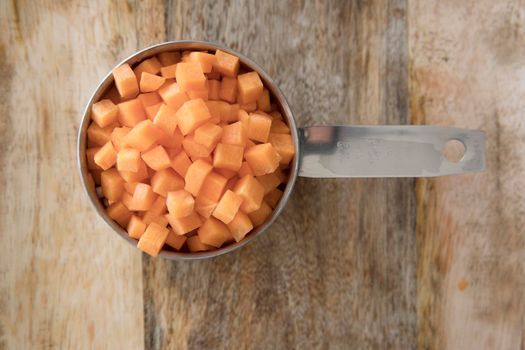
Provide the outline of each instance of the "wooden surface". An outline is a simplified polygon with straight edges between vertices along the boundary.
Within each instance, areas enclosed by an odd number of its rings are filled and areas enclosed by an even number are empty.
[[[56,348],[291,349],[327,348],[524,349],[525,340],[525,125],[522,114],[525,106],[525,4],[519,1],[305,1],[194,1],[5,1],[0,1],[0,187],[3,199],[0,203],[0,349]],[[301,178],[284,213],[266,235],[234,254],[203,262],[174,262],[146,258],[111,232],[90,208],[75,170],[75,139],[81,110],[100,79],[119,60],[144,46],[170,39],[198,39],[218,41],[250,56],[274,78],[291,104],[299,126],[319,124],[432,124],[484,129],[487,133],[487,173],[436,179],[314,180]]]

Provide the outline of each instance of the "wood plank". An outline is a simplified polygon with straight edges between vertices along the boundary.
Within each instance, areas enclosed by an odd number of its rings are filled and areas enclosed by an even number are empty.
[[[322,180],[300,179],[285,211],[266,235],[236,253],[209,261],[193,262],[174,262],[144,257],[145,348],[280,348],[359,347],[414,348],[416,343],[415,274],[415,201],[413,180]],[[405,1],[375,2],[261,2],[169,2],[166,11],[168,38],[206,39],[219,41],[246,54],[261,64],[279,85],[291,103],[299,125],[369,123],[406,123],[408,105],[407,84],[407,30]]]
[[[142,270],[140,254],[110,231],[96,215],[83,192],[77,175],[75,154],[76,134],[82,109],[98,82],[116,62],[142,46],[161,39],[164,34],[163,22],[149,16],[160,6],[153,1],[141,1],[140,5],[124,2],[67,1],[63,2],[3,1],[0,5],[0,99],[0,186],[2,193],[0,204],[0,229],[2,236],[0,253],[0,349],[59,348],[140,348],[143,344]]]
[[[525,72],[522,68],[525,64],[525,8],[522,1],[480,1],[470,0],[459,2],[450,0],[431,2],[409,1],[411,104],[413,122],[475,128],[481,128],[487,132],[487,171],[483,174],[459,176],[417,181],[418,287],[418,345],[422,348],[451,349],[523,349],[525,342],[524,316],[525,312],[525,241],[522,236],[525,225],[525,140],[525,126],[522,113],[525,108]]]

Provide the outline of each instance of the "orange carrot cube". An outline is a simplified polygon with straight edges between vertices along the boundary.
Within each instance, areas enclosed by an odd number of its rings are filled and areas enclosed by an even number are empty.
[[[165,243],[169,233],[169,229],[158,224],[152,221],[148,226],[140,238],[137,247],[141,250],[154,257],[158,255],[162,248]]]
[[[247,137],[247,132],[243,125],[241,121],[228,125],[224,126],[222,132],[221,143],[226,144],[235,145],[244,147],[246,143]]]
[[[124,138],[124,136],[128,134],[131,129],[132,128],[126,127],[122,127],[114,128],[110,136],[110,140],[112,143],[116,151],[118,152],[123,148],[122,146]]]
[[[95,162],[94,157],[96,153],[100,150],[100,147],[92,147],[94,148],[90,148],[86,149],[86,157],[88,169],[91,170],[101,169]]]
[[[262,93],[257,101],[257,109],[258,109],[264,112],[269,112],[271,111],[270,98],[269,91],[265,88],[264,88]]]
[[[184,150],[192,159],[197,158],[205,158],[209,156],[212,151],[212,149],[206,147],[199,143],[195,141],[193,136],[188,136],[183,139],[182,145]]]
[[[137,216],[133,215],[130,220],[127,226],[127,230],[128,234],[130,237],[138,240],[143,234],[146,229],[146,224]]]
[[[279,162],[281,158],[274,147],[269,143],[262,144],[258,144],[245,151],[244,157],[252,169],[255,175],[258,176],[274,172],[277,168],[279,166]]]
[[[274,188],[264,197],[264,201],[272,208],[275,208],[280,200],[283,194],[283,191],[279,190],[278,188]]]
[[[227,225],[230,231],[236,242],[240,241],[253,229],[253,225],[250,219],[247,214],[243,213],[242,211],[238,211],[233,220],[229,223]]]
[[[167,227],[169,222],[165,215],[157,215],[153,214],[150,210],[143,213],[142,220],[146,225],[148,225],[152,223],[156,223],[162,227]]]
[[[142,183],[138,183],[136,187],[130,204],[129,209],[135,211],[146,211],[150,209],[154,203],[157,198],[157,196],[153,191],[151,186],[147,184]]]
[[[173,135],[177,125],[177,119],[175,115],[176,110],[166,104],[162,104],[153,120],[154,125],[165,131],[168,136]]]
[[[216,218],[227,224],[232,221],[241,206],[243,202],[243,198],[232,191],[228,189],[221,198],[218,203],[212,214]]]
[[[290,134],[282,134],[270,133],[268,140],[272,145],[280,156],[281,157],[280,162],[282,164],[289,164],[295,153],[295,149],[293,143],[292,138]]]
[[[253,101],[253,102],[242,104],[240,105],[240,109],[241,108],[248,112],[252,112],[256,111],[257,108],[256,101]],[[239,95],[238,97],[238,101],[240,99]]]
[[[155,75],[159,73],[161,68],[161,64],[156,57],[153,57],[148,59],[144,60],[133,69],[134,73],[136,77],[137,81],[139,81],[141,77],[143,72],[146,72]]]
[[[104,99],[98,102],[97,102],[92,105],[91,113],[91,117],[96,124],[100,127],[103,128],[117,121],[118,113],[119,112],[118,108],[110,99]]]
[[[201,242],[199,236],[195,235],[190,237],[186,240],[186,243],[190,252],[193,252],[206,251],[214,249],[213,246],[208,245]]]
[[[226,225],[220,221],[212,217],[211,217],[206,220],[198,230],[198,235],[202,243],[210,245],[218,248],[219,247],[229,240],[231,240],[233,237],[231,233]]]
[[[211,215],[217,204],[217,201],[215,201],[204,196],[199,195],[195,198],[195,202],[194,207],[196,212],[200,215],[205,218],[209,218]]]
[[[223,77],[221,84],[220,82],[219,96],[221,99],[230,103],[235,103],[237,98],[237,79],[235,78],[227,77]]]
[[[126,227],[131,218],[132,214],[125,205],[121,202],[116,202],[112,204],[106,209],[109,218],[110,218],[116,222],[122,227]]]
[[[264,187],[264,193],[265,195],[278,186],[281,182],[280,169],[277,169],[275,172],[259,176],[256,178],[259,183]]]
[[[208,96],[209,100],[219,100],[219,94],[221,83],[220,81],[216,80],[208,80]]]
[[[177,64],[174,64],[162,67],[161,68],[161,73],[162,77],[171,79],[176,78],[176,70]]]
[[[139,85],[140,87],[140,91],[144,93],[151,92],[153,92],[159,89],[165,82],[166,78],[146,72],[142,72]]]
[[[247,134],[250,139],[255,141],[264,143],[268,141],[270,130],[272,123],[272,118],[259,114],[254,113],[250,115],[248,127],[248,132]]]
[[[182,142],[184,138],[178,129],[175,129],[173,134],[169,135],[169,134],[162,130],[159,130],[160,134],[160,136],[157,142],[168,150],[168,149],[180,151],[182,144]]]
[[[208,73],[205,74],[208,80],[213,80],[220,81],[221,79],[221,75],[220,73],[212,69],[212,72]]]
[[[228,169],[234,171],[238,171],[242,164],[244,148],[241,146],[227,144],[223,143],[219,143],[216,147],[214,154],[213,161],[213,166],[216,168],[221,168]]]
[[[146,114],[149,119],[153,121],[158,111],[162,105],[164,105],[163,101],[149,106],[145,107]]]
[[[87,130],[87,135],[88,141],[92,142],[95,145],[102,146],[110,140],[112,132],[115,127],[115,124],[112,124],[106,127],[101,128],[95,123],[91,123]]]
[[[120,199],[124,191],[124,181],[115,168],[114,168],[103,171],[101,174],[101,186],[103,195],[109,200],[116,201]]]
[[[182,235],[192,231],[198,228],[202,225],[202,220],[198,214],[194,211],[189,215],[182,218],[176,218],[172,215],[168,213],[164,216],[168,219],[170,225],[174,231],[176,235]]]
[[[175,64],[181,61],[181,56],[179,52],[162,52],[157,55],[157,57],[160,62],[162,66],[167,66]]]
[[[177,119],[177,124],[180,130],[184,136],[192,132],[200,126],[206,123],[211,117],[209,110],[205,103],[202,99],[193,99],[195,100],[190,100],[184,103],[176,113]]]
[[[208,175],[205,179],[198,194],[199,197],[203,196],[208,198],[215,202],[219,200],[224,192],[228,179],[221,175],[213,171],[208,174]]]
[[[115,85],[113,84],[112,84],[102,97],[101,99],[108,99],[112,101],[115,105],[121,102],[122,102],[121,96],[120,95]]]
[[[192,163],[191,161],[185,152],[181,152],[171,159],[171,166],[180,176],[185,177],[186,173],[187,173],[188,169]]]
[[[187,237],[183,235],[180,236],[175,234],[171,229],[166,240],[165,244],[169,245],[170,246],[176,250],[180,250],[186,241]]]
[[[96,185],[101,185],[101,176],[102,170],[99,168],[95,170],[90,170],[90,175],[92,175],[93,180]]]
[[[98,166],[104,170],[106,170],[115,165],[116,161],[117,153],[112,144],[109,140],[105,145],[100,148],[94,156],[94,161]]]
[[[122,148],[117,154],[117,169],[120,171],[125,171],[138,172],[140,163],[140,152],[134,149],[128,148]]]
[[[272,209],[267,203],[263,201],[260,206],[260,208],[248,214],[249,217],[255,227],[261,226],[267,219],[271,214],[272,213]]]
[[[126,182],[131,183],[139,182],[144,180],[149,177],[147,167],[143,160],[141,158],[139,161],[139,169],[137,172],[125,171],[119,171],[119,172],[121,176]]]
[[[182,218],[190,215],[194,210],[194,206],[195,200],[191,194],[184,190],[180,190],[176,191],[172,191],[168,192],[166,202],[169,214],[175,218]]]
[[[263,92],[264,87],[262,82],[257,72],[253,71],[252,72],[241,74],[237,77],[238,81],[239,99],[239,103],[243,104],[247,104],[255,102],[259,99]]]
[[[236,77],[238,73],[240,65],[240,61],[238,57],[235,56],[220,50],[215,51],[216,62],[213,66],[213,70],[218,72],[223,75],[227,77]]]
[[[222,133],[222,128],[214,124],[210,123],[206,123],[195,130],[194,138],[195,142],[199,143],[209,149],[212,149],[215,144],[221,139]]]
[[[182,62],[177,64],[176,71],[176,78],[177,82],[184,91],[193,90],[205,90],[206,78],[203,73],[201,65],[197,62]]]
[[[171,166],[171,161],[166,151],[163,147],[159,145],[141,154],[141,156],[145,163],[151,168],[156,171],[166,169]]]
[[[250,175],[246,175],[237,182],[233,190],[238,196],[242,198],[242,202],[241,209],[246,213],[250,213],[260,208],[260,206],[264,196],[264,188],[254,177]]]
[[[124,182],[124,188],[126,192],[132,195],[133,194],[138,183],[139,182],[127,183],[129,182]]]
[[[172,168],[168,168],[156,172],[151,178],[151,185],[154,192],[164,197],[166,197],[170,191],[175,191],[180,190],[184,188],[184,182],[183,178],[178,175]]]
[[[125,99],[130,98],[134,98],[139,92],[139,88],[137,79],[131,68],[128,64],[124,64],[112,70],[112,72],[116,87],[119,93],[121,98]]]
[[[185,190],[191,193],[192,195],[197,196],[198,193],[206,177],[213,169],[212,165],[202,160],[197,160],[189,166],[185,176]]]
[[[189,98],[185,91],[183,91],[178,83],[171,83],[160,88],[159,93],[164,102],[170,106],[173,110],[177,111],[185,102],[189,100]]]
[[[203,52],[191,52],[188,56],[188,61],[192,62],[196,62],[200,63],[203,72],[206,73],[210,73],[212,70],[213,65],[215,64],[217,60],[215,56],[211,54]]]
[[[143,93],[139,94],[137,98],[140,100],[147,114],[147,107],[155,105],[161,102],[163,101],[158,93],[158,92],[150,92],[146,93]]]
[[[151,121],[152,120],[147,119],[139,123],[134,127],[130,131],[124,138],[123,141],[124,144],[129,147],[134,148],[142,152],[147,150],[162,136],[157,128]]]
[[[290,134],[290,130],[288,126],[283,121],[278,119],[274,119],[272,122],[271,128],[270,129],[270,133],[279,134]]]
[[[278,111],[272,111],[269,113],[271,117],[275,120],[276,119],[283,120],[283,118],[280,112]]]
[[[238,121],[238,113],[240,109],[239,105],[237,104],[231,104],[225,103],[222,101],[220,101],[219,108],[221,117],[221,121],[228,123],[230,123]]]
[[[118,119],[120,124],[129,127],[133,127],[139,123],[147,118],[145,110],[140,99],[137,98],[117,104],[119,110]]]
[[[238,170],[238,174],[240,177],[244,177],[246,175],[250,175],[254,176],[253,171],[247,162],[242,162],[241,168]]]

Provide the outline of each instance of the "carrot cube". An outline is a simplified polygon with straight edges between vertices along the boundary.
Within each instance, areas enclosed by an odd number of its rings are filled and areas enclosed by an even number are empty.
[[[158,92],[150,92],[146,93],[143,93],[139,94],[137,98],[140,100],[147,114],[147,107],[155,105],[161,102],[163,101],[158,93]]]
[[[117,153],[112,144],[110,140],[98,150],[94,156],[94,161],[98,166],[104,170],[106,170],[115,165],[116,161]]]
[[[196,197],[194,207],[196,212],[200,215],[205,218],[209,218],[211,215],[217,204],[217,201],[213,201],[205,196],[200,195]]]
[[[140,152],[134,149],[128,148],[122,148],[117,154],[117,169],[120,171],[125,171],[138,172],[140,163]]]
[[[219,106],[220,109],[221,121],[229,123],[238,121],[239,120],[238,113],[240,109],[239,105],[235,104],[221,103]]]
[[[257,109],[258,109],[264,112],[269,112],[271,111],[270,98],[269,91],[265,88],[264,88],[262,93],[257,101]]]
[[[281,157],[280,164],[289,164],[295,153],[295,149],[293,143],[292,138],[290,134],[282,134],[270,133],[268,140],[272,145],[280,156]]]
[[[99,168],[95,170],[90,170],[90,175],[92,175],[93,180],[96,185],[101,185],[101,176],[102,170]]]
[[[201,242],[199,236],[195,235],[190,237],[186,240],[186,243],[190,252],[193,252],[206,251],[214,249],[213,246],[208,245]]]
[[[163,147],[159,145],[141,154],[141,156],[145,163],[151,168],[156,171],[166,169],[171,166],[171,161],[166,151]]]
[[[191,52],[188,56],[188,61],[192,62],[196,62],[200,63],[203,72],[206,73],[210,73],[212,70],[213,65],[215,64],[217,60],[215,56],[211,54],[203,52]]]
[[[199,62],[182,62],[177,64],[176,71],[176,78],[177,82],[184,91],[193,90],[201,90],[205,89],[206,79],[201,66]]]
[[[252,169],[255,175],[258,176],[274,172],[277,168],[279,166],[279,162],[281,158],[274,147],[269,143],[262,144],[258,144],[245,151],[244,157]]]
[[[189,215],[182,218],[177,218],[170,214],[166,214],[165,216],[168,220],[170,225],[174,230],[175,234],[179,235],[183,235],[194,230],[198,228],[202,225],[202,221],[199,215],[194,211]]]
[[[114,78],[115,84],[121,98],[125,99],[130,98],[134,98],[139,92],[139,88],[137,78],[129,65],[130,64],[124,64],[112,70],[112,74]]]
[[[223,143],[219,143],[216,147],[214,154],[213,161],[213,166],[216,168],[221,168],[228,169],[234,171],[238,171],[242,164],[244,148],[241,146],[227,144]]]
[[[215,202],[219,200],[224,192],[228,179],[221,175],[213,171],[208,174],[208,175],[205,179],[198,194],[199,197],[203,196],[208,198]]]
[[[189,192],[195,196],[197,195],[206,177],[213,169],[212,165],[202,160],[197,160],[189,166],[185,176],[185,190]]]
[[[121,96],[120,95],[115,85],[113,83],[107,91],[106,91],[102,97],[102,99],[108,99],[112,101],[115,105],[121,102],[122,102]]]
[[[212,149],[206,147],[199,143],[195,141],[193,136],[188,136],[186,137],[185,137],[182,143],[183,148],[186,153],[193,159],[194,158],[204,158],[209,156],[212,151]]]
[[[280,112],[275,110],[269,113],[271,117],[275,120],[276,119],[282,120],[283,118]]]
[[[151,185],[154,192],[164,197],[168,196],[168,192],[173,191],[180,190],[184,188],[184,181],[172,168],[168,168],[156,172],[151,178]]]
[[[182,145],[183,137],[179,130],[175,129],[173,134],[171,135],[162,130],[159,130],[160,134],[160,136],[157,142],[168,150],[176,150],[178,154],[180,150]],[[170,154],[169,151],[168,154]]]
[[[155,215],[153,212],[149,211],[144,212],[144,213],[142,217],[142,221],[147,225],[148,225],[154,222],[163,227],[167,227],[169,222],[165,215]]]
[[[149,106],[145,107],[146,114],[149,119],[153,121],[155,116],[162,105],[164,105],[163,101]]]
[[[212,217],[211,217],[206,220],[198,230],[198,235],[202,243],[210,245],[218,248],[223,245],[226,241],[231,240],[233,237],[231,233],[226,225],[220,221]]]
[[[124,191],[124,181],[115,168],[114,168],[103,171],[101,174],[101,186],[103,195],[109,200],[116,201],[120,199]]]
[[[278,186],[281,182],[281,178],[280,174],[277,173],[281,171],[278,168],[275,172],[263,175],[256,178],[259,183],[264,187],[264,193],[265,195]]]
[[[187,237],[183,235],[180,236],[175,234],[171,229],[166,240],[165,244],[169,245],[170,246],[176,250],[180,250],[186,241]]]
[[[159,93],[164,102],[170,106],[173,110],[177,111],[185,102],[189,100],[188,96],[185,91],[183,91],[178,83],[171,83],[160,88]]]
[[[250,175],[246,175],[237,182],[233,190],[238,196],[242,198],[242,202],[241,209],[246,213],[250,213],[260,208],[260,206],[264,196],[264,188],[254,177]]]
[[[110,140],[112,143],[116,151],[119,152],[122,148],[124,136],[128,134],[131,129],[132,128],[126,127],[122,127],[114,128],[110,136]]]
[[[173,135],[177,125],[177,120],[175,114],[176,110],[166,104],[162,104],[154,118],[153,123],[158,127],[164,131],[168,136]]]
[[[181,61],[181,56],[179,52],[162,52],[157,55],[157,57],[160,62],[162,66],[167,66],[175,64]]]
[[[133,127],[139,123],[147,118],[145,110],[140,99],[136,98],[125,102],[120,103],[117,105],[119,110],[118,119],[120,124],[129,127]]]
[[[237,79],[235,78],[227,77],[223,77],[221,84],[220,82],[219,96],[221,99],[230,103],[235,103],[237,98]]]
[[[127,183],[129,182],[124,182],[124,188],[126,192],[132,195],[133,194],[138,183],[139,182]]]
[[[165,243],[169,233],[169,229],[158,224],[152,221],[146,229],[140,238],[137,247],[141,250],[154,257],[158,255],[162,248]]]
[[[193,99],[195,100],[190,100],[184,103],[176,113],[177,117],[177,124],[180,130],[184,136],[192,132],[200,126],[206,123],[211,117],[208,107],[202,99]]]
[[[240,61],[238,57],[235,56],[220,50],[217,50],[215,53],[216,61],[213,67],[214,70],[227,77],[236,77],[238,73],[240,65]]]
[[[101,128],[95,123],[91,123],[87,130],[87,135],[88,141],[92,142],[95,145],[102,146],[110,140],[112,131],[115,127],[115,124],[112,124],[106,127]]]
[[[248,233],[253,229],[253,225],[250,219],[247,214],[243,213],[243,212],[239,210],[231,222],[227,224],[230,231],[236,242],[241,241],[246,235]]]
[[[127,230],[128,234],[131,238],[138,239],[142,236],[145,230],[147,225],[138,217],[134,215],[133,215],[130,220],[127,226]]]
[[[141,158],[139,161],[139,169],[137,172],[125,171],[119,171],[120,174],[125,181],[129,183],[139,182],[145,180],[149,176],[148,174],[147,167],[143,160]]]
[[[243,202],[243,198],[232,191],[228,189],[221,198],[218,203],[212,214],[216,218],[227,224],[232,221],[241,206]]]
[[[118,108],[110,99],[104,99],[94,104],[93,103],[91,111],[92,111],[91,116],[93,120],[99,127],[103,128],[117,121],[118,113]]]
[[[95,147],[91,148],[88,148],[86,151],[86,157],[88,169],[91,170],[101,169],[95,162],[94,157],[96,153],[100,150],[100,147]]]
[[[259,99],[263,92],[264,87],[262,82],[257,72],[253,71],[248,73],[241,74],[237,77],[238,81],[239,103],[243,104],[247,104],[255,102]]]
[[[188,216],[194,211],[194,206],[195,200],[191,194],[184,190],[180,190],[176,191],[170,191],[167,195],[166,203],[169,214],[175,218],[180,218]]]
[[[220,81],[221,79],[221,75],[220,73],[212,69],[212,72],[208,73],[205,74],[208,80],[213,80]]]
[[[244,147],[246,145],[247,135],[247,131],[244,127],[242,122],[239,121],[229,125],[224,126],[222,132],[221,143],[226,144],[235,145]]]
[[[269,193],[265,195],[264,200],[271,208],[275,208],[280,200],[283,194],[283,191],[282,191],[277,188],[273,188]]]
[[[279,134],[290,134],[290,130],[288,126],[282,120],[278,119],[274,119],[272,122],[271,128],[270,129],[270,133]]]
[[[192,163],[191,161],[185,152],[181,152],[171,159],[171,166],[180,176],[185,177],[186,173],[187,173],[188,169]]]
[[[155,75],[159,73],[161,68],[161,64],[156,57],[152,57],[152,58],[144,60],[138,65],[133,70],[136,77],[137,81],[139,81],[141,77],[143,72],[146,72]]]
[[[154,203],[157,198],[157,196],[153,191],[151,186],[147,184],[142,183],[138,183],[136,187],[130,204],[129,209],[135,211],[146,211],[150,209]]]
[[[139,123],[134,127],[130,131],[124,138],[123,141],[124,144],[129,147],[134,148],[142,152],[147,150],[162,136],[157,128],[151,121],[152,120],[147,119]]]
[[[219,100],[219,94],[221,83],[220,81],[216,80],[208,80],[208,96],[209,100]]]
[[[242,104],[240,107],[243,109],[248,112],[252,112],[256,111],[257,108],[256,101],[253,101],[253,102]],[[239,95],[238,97],[238,101],[240,99]]]
[[[172,79],[176,77],[176,70],[177,64],[174,64],[162,67],[161,68],[161,76],[167,79]]]
[[[253,171],[249,165],[245,160],[244,163],[243,161],[241,167],[238,171],[238,175],[241,177],[245,177],[243,176],[248,175],[254,176]]]
[[[248,214],[248,215],[252,222],[255,227],[261,226],[267,219],[270,215],[272,213],[272,209],[267,203],[263,201],[261,204],[260,208]]]
[[[142,72],[139,85],[140,87],[140,91],[144,93],[151,92],[153,92],[159,89],[165,82],[166,78],[146,72]]]
[[[222,133],[222,128],[212,123],[206,123],[195,130],[194,137],[195,142],[199,143],[209,149],[213,148],[214,145],[221,139]]]
[[[263,143],[267,142],[271,127],[272,123],[272,118],[259,114],[254,113],[250,115],[248,127],[248,131],[247,136],[252,140]]]
[[[122,227],[126,227],[131,218],[132,214],[125,205],[121,202],[116,202],[112,204],[106,209],[109,218],[110,218],[116,222]]]

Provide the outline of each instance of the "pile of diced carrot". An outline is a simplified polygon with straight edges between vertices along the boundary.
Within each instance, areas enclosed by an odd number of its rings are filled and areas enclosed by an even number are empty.
[[[206,52],[165,52],[142,61],[134,67],[125,64],[113,69],[114,84],[100,101],[93,104],[91,114],[92,122],[87,131],[88,145],[86,156],[93,183],[107,209],[108,216],[128,231],[130,237],[138,240],[138,248],[155,257],[162,249],[193,252],[212,250],[242,239],[254,229],[265,222],[279,202],[288,176],[287,170],[295,152],[290,131],[257,72],[243,70],[237,57],[218,49],[214,54]]]

